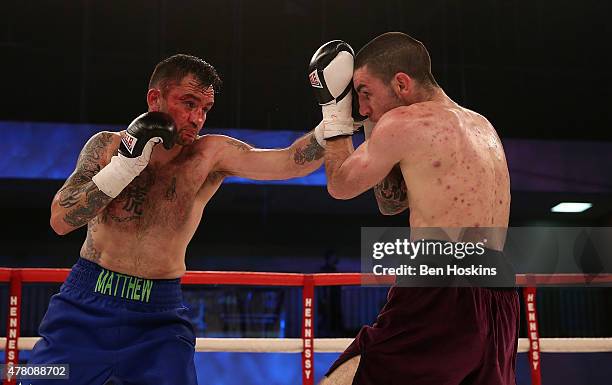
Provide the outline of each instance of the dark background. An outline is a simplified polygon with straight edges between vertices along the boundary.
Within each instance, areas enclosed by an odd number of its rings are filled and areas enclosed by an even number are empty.
[[[609,47],[611,4],[605,1],[506,1],[470,1],[432,0],[428,2],[343,0],[268,0],[264,1],[224,0],[44,1],[24,1],[8,0],[0,4],[0,41],[3,82],[1,120],[51,121],[116,124],[121,128],[146,108],[145,97],[149,77],[155,64],[165,57],[177,53],[188,53],[202,57],[216,67],[226,83],[207,122],[208,127],[308,130],[320,120],[320,112],[313,100],[305,74],[310,57],[322,43],[334,39],[344,39],[357,50],[375,36],[388,31],[403,31],[424,42],[431,54],[434,76],[453,100],[487,116],[503,137],[561,139],[612,139],[611,90]]]

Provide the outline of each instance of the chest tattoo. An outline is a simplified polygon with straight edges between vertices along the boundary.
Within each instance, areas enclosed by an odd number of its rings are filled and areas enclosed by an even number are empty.
[[[110,214],[111,218],[115,221],[120,222],[124,222],[137,219],[143,216],[147,196],[151,189],[155,181],[155,174],[152,172],[145,169],[116,199],[117,203],[121,204],[121,208],[125,213],[121,216]]]
[[[165,193],[165,199],[169,201],[174,201],[177,199],[176,186],[176,177],[173,177],[169,187],[167,189]]]

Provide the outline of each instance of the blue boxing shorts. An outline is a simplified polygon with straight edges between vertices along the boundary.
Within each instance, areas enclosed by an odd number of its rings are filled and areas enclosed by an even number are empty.
[[[197,381],[194,363],[195,339],[193,328],[186,315],[187,310],[183,305],[179,279],[163,280],[144,279],[107,270],[92,262],[79,258],[59,292],[51,298],[48,309],[39,328],[41,339],[34,347],[29,364],[69,364],[69,379],[43,380],[29,380],[32,385],[103,385],[138,384],[197,385]]]

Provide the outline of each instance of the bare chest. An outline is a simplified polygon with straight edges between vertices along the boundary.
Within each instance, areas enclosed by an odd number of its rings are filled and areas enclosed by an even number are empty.
[[[127,231],[143,231],[153,228],[162,227],[167,230],[180,230],[189,220],[197,203],[197,196],[205,177],[203,167],[192,161],[182,161],[158,167],[148,167],[125,188],[120,195],[109,204],[102,215],[102,221]]]

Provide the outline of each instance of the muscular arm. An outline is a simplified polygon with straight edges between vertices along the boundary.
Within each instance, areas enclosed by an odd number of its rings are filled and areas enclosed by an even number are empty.
[[[374,191],[380,212],[385,215],[394,215],[402,212],[408,208],[407,193],[407,188],[398,163],[383,180],[374,186]]]
[[[113,140],[114,134],[107,132],[102,132],[93,136],[85,145],[79,156],[75,170],[55,196],[51,206],[51,216],[50,223],[55,232],[61,235],[66,234],[86,224],[100,212],[112,199],[98,189],[92,181],[92,177],[98,173],[106,164],[106,155]]]
[[[313,134],[310,133],[298,139],[290,146],[284,149],[258,149],[231,137],[216,135],[212,139],[218,142],[218,159],[216,170],[225,174],[258,180],[279,180],[304,176],[316,170],[322,163],[324,150],[318,143]]]
[[[336,138],[326,141],[325,162],[328,192],[336,199],[350,199],[358,195],[380,183],[389,175],[395,165],[401,161],[407,149],[399,138],[403,133],[401,127],[397,127],[393,120],[388,119],[385,121],[381,120],[378,124],[378,128],[371,138],[354,150],[351,139],[347,137]],[[385,194],[389,193],[389,188],[384,189]]]

